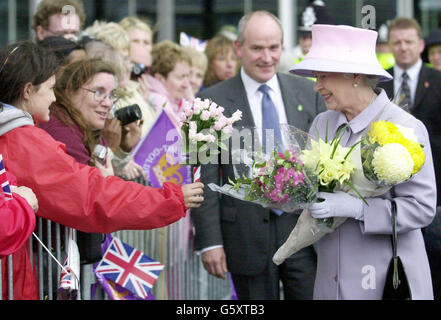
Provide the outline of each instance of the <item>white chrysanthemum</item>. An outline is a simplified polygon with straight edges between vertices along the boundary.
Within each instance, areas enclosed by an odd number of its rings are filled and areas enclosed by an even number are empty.
[[[407,149],[402,145],[397,143],[391,143],[377,148],[374,153],[372,163],[374,171],[378,178],[380,180],[389,185],[396,184],[405,181],[410,178],[414,167],[414,164],[411,156]]]

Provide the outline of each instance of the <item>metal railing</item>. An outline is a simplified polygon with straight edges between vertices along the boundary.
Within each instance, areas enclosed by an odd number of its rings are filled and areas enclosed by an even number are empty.
[[[152,230],[128,231],[119,231],[112,234],[152,258],[163,263],[165,267],[152,290],[153,297],[159,300],[216,300],[231,299],[231,286],[228,279],[224,280],[210,276],[203,267],[199,256],[193,252],[191,234],[191,222],[189,216],[166,227]],[[30,237],[30,250],[31,264],[36,266],[39,288],[39,300],[55,300],[61,268],[35,239]],[[64,243],[67,244],[68,228],[48,220],[38,218],[35,233],[50,250],[61,264],[66,256]],[[2,270],[2,264],[0,264],[0,275],[7,272],[7,283],[2,283],[2,276],[0,276],[0,293],[4,293],[2,288],[7,285],[7,300],[14,300],[13,291],[13,262],[12,255],[1,259],[7,261],[7,270]],[[0,301],[4,295],[0,294]],[[80,288],[82,291],[86,288]]]

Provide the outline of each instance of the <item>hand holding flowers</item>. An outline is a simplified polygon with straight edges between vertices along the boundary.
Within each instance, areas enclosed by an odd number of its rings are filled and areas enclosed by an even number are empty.
[[[333,192],[337,188],[341,188],[344,184],[348,186],[364,201],[364,199],[350,181],[351,175],[354,172],[355,166],[352,160],[352,152],[358,143],[349,148],[343,147],[340,144],[342,133],[345,127],[342,127],[337,133],[333,139],[328,143],[327,133],[323,141],[319,136],[318,141],[311,140],[311,150],[303,150],[300,159],[304,162],[307,172],[318,177],[318,190],[322,192]],[[325,223],[330,229],[333,224],[333,217],[318,220]],[[319,197],[318,201],[324,200]]]
[[[185,164],[195,165],[194,172],[197,178],[194,181],[200,181],[200,165],[207,163],[220,153],[219,148],[226,149],[225,144],[221,141],[228,139],[233,130],[233,124],[241,119],[243,113],[239,110],[235,111],[229,119],[223,115],[224,108],[207,99],[202,100],[196,97],[193,102],[185,101],[183,104],[183,112],[181,115],[182,131],[184,139],[183,147],[183,151],[187,158]]]
[[[359,145],[355,145],[352,162],[354,166],[351,170],[350,177],[345,186],[339,182],[335,185],[347,192],[338,191],[334,193],[319,193],[318,196],[327,199],[321,203],[316,203],[310,207],[316,217],[334,217],[331,228],[322,224],[316,224],[309,210],[304,210],[299,218],[298,222],[287,240],[279,249],[273,257],[273,261],[278,265],[291,255],[303,248],[316,242],[327,233],[331,232],[346,221],[348,217],[363,221],[364,210],[363,197],[369,197],[383,194],[396,184],[406,181],[419,171],[424,164],[425,156],[421,146],[411,128],[407,128],[387,121],[372,122],[369,132],[361,140]],[[318,170],[317,173],[322,176],[320,180],[322,185],[328,183],[332,186],[335,176],[340,177],[345,170],[341,171],[341,175],[328,176],[325,169],[319,170],[320,166],[321,150],[325,155],[330,153],[326,146],[316,147],[321,143],[317,141],[310,151],[320,149],[319,153],[306,151],[305,168],[309,164],[314,163],[319,165],[308,167]],[[329,163],[326,159],[322,163]]]

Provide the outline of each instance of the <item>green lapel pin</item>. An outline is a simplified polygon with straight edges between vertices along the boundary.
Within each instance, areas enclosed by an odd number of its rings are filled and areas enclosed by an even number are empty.
[[[297,107],[297,109],[299,112],[303,111],[303,107],[300,103]]]

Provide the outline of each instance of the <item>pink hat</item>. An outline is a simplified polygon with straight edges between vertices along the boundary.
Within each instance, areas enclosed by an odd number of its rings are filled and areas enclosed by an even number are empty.
[[[314,77],[313,71],[351,73],[371,75],[376,75],[380,77],[379,81],[387,81],[394,78],[381,67],[376,55],[376,48],[377,32],[371,30],[342,25],[338,26],[334,25],[316,24],[312,26],[312,45],[309,51],[303,60],[293,66],[290,70],[291,73],[308,77]]]

